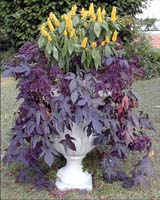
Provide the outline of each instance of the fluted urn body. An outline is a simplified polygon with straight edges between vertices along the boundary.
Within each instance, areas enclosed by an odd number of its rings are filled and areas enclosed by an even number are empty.
[[[90,152],[95,146],[93,144],[94,137],[93,135],[87,136],[87,132],[85,130],[83,125],[79,126],[78,126],[74,123],[72,123],[71,130],[65,129],[63,133],[61,133],[59,137],[54,138],[54,146],[55,150],[64,156],[66,160],[66,165],[62,168],[58,170],[57,175],[56,185],[58,189],[62,190],[75,189],[81,189],[92,190],[92,180],[91,173],[90,175],[87,171],[83,172],[82,161],[83,159],[89,151]],[[74,139],[73,143],[74,142],[76,149],[76,151],[69,148],[65,149],[63,145],[59,141],[63,140],[66,134],[68,134]]]

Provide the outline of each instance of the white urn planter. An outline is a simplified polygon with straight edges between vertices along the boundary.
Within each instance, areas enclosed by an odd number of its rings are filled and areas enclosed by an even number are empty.
[[[83,126],[78,126],[74,123],[72,123],[72,132],[67,129],[65,129],[64,133],[61,133],[59,137],[54,138],[54,146],[55,150],[64,156],[66,160],[66,165],[60,169],[58,170],[57,175],[56,185],[59,190],[64,191],[62,190],[77,189],[85,189],[89,191],[92,190],[92,176],[87,171],[83,171],[82,161],[86,154],[92,150],[95,146],[93,145],[93,141],[95,137],[96,136],[90,135],[88,138],[87,133],[87,132],[83,130]],[[67,152],[65,151],[64,146],[60,143],[59,142],[64,138],[66,134],[68,134],[72,137],[76,139],[73,141],[76,147],[76,151],[72,150],[69,148],[67,148]]]

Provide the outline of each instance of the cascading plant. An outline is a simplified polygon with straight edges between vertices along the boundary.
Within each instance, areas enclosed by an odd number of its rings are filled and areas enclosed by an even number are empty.
[[[151,150],[151,140],[145,133],[146,128],[151,131],[154,129],[149,121],[148,116],[141,112],[138,116],[133,109],[138,107],[138,99],[132,90],[131,86],[134,80],[140,76],[143,76],[143,69],[138,69],[138,60],[136,56],[127,61],[123,57],[117,53],[117,30],[121,27],[116,21],[116,8],[113,8],[111,18],[107,17],[104,9],[98,8],[96,14],[92,3],[87,11],[83,7],[81,12],[77,14],[77,7],[73,6],[70,12],[63,15],[60,21],[53,13],[49,13],[49,18],[41,26],[41,34],[37,44],[36,42],[29,42],[20,48],[19,51],[8,65],[4,74],[5,76],[12,75],[19,79],[17,86],[19,93],[16,100],[23,99],[18,111],[15,125],[12,129],[12,137],[3,161],[8,164],[15,163],[22,163],[23,167],[16,180],[28,182],[34,179],[34,183],[40,188],[43,186],[50,188],[53,186],[46,178],[43,166],[43,160],[50,168],[54,162],[55,158],[58,154],[54,145],[54,139],[63,133],[63,137],[59,141],[60,145],[65,152],[69,151],[76,152],[76,138],[73,137],[71,130],[74,122],[77,126],[83,124],[83,128],[88,138],[94,136],[93,147],[103,147],[103,154],[102,170],[103,176],[106,181],[111,183],[115,180],[119,180],[123,181],[123,186],[126,187],[145,182],[145,176],[154,174],[153,172],[149,158],[153,153]],[[121,160],[125,159],[127,155],[133,151],[137,151],[145,153],[143,158],[137,165],[131,177],[127,177],[120,164]],[[29,173],[29,170],[38,172],[30,178]],[[67,129],[67,134],[63,131]]]

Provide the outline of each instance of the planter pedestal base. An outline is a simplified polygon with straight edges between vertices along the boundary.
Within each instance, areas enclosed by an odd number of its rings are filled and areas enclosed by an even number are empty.
[[[66,166],[58,170],[57,175],[56,185],[58,189],[62,191],[72,189],[85,189],[89,191],[93,190],[92,189],[92,179],[91,174],[90,174],[87,172],[83,172],[81,163],[83,159],[86,156],[66,156],[65,154],[65,157],[67,161]]]

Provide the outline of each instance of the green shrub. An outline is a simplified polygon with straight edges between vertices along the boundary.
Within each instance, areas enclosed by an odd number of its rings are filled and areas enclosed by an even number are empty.
[[[138,55],[138,56],[140,60],[140,67],[144,67],[146,70],[146,78],[151,78],[151,77],[160,75],[160,50],[156,49],[153,49],[148,38],[146,38],[144,34],[140,33],[131,41],[132,40],[127,40],[125,41],[126,57],[128,58],[133,56],[134,55]]]
[[[82,4],[85,8],[92,2],[87,0],[61,0],[57,1],[47,0],[16,0],[12,1],[8,0],[0,0],[0,7],[1,8],[0,15],[1,15],[0,22],[0,26],[4,29],[7,36],[6,42],[11,41],[13,47],[18,47],[26,41],[32,41],[37,38],[39,31],[38,29],[39,25],[45,18],[49,13],[51,11],[58,15],[63,13],[70,9],[72,5],[76,3],[79,8]],[[107,12],[110,12],[113,5],[118,7],[119,11],[118,10],[120,16],[127,15],[131,15],[133,16],[138,13],[141,13],[143,5],[147,0],[139,0],[135,1],[131,0],[110,0],[106,1],[102,0],[98,1],[94,0],[92,1],[98,6],[100,5],[107,8]],[[0,41],[1,44],[1,38]]]

